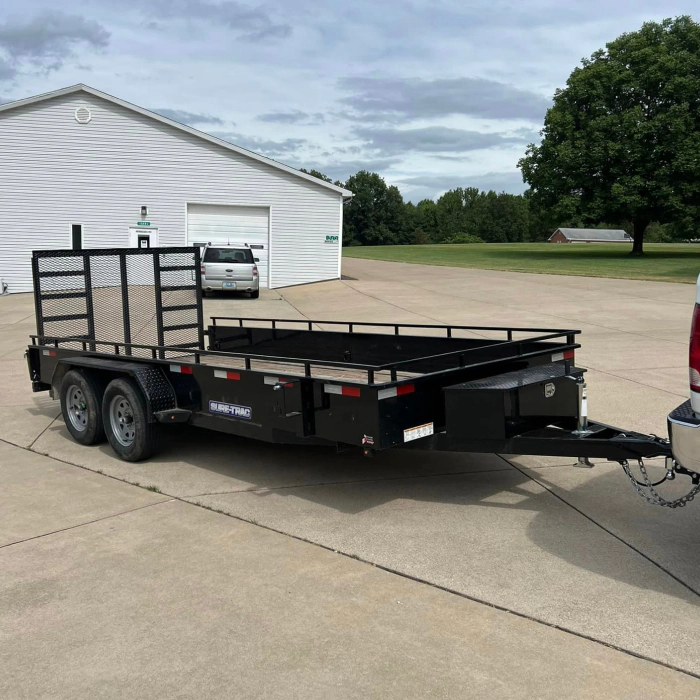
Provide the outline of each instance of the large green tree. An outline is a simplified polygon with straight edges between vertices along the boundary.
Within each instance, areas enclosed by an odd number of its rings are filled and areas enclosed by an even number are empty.
[[[409,242],[411,233],[408,228],[405,206],[400,192],[396,186],[388,186],[380,175],[364,171],[360,171],[347,180],[344,187],[353,192],[353,198],[346,206],[344,212],[344,241],[348,244],[353,242],[365,245],[391,245]]]
[[[572,72],[565,88],[556,92],[553,105],[547,112],[540,145],[530,145],[519,163],[525,181],[530,185],[532,200],[545,208],[552,206],[561,220],[578,218],[589,223],[632,221],[634,236],[633,254],[642,254],[644,234],[650,222],[700,222],[700,26],[688,16],[648,23],[638,31],[624,34],[593,55]]]

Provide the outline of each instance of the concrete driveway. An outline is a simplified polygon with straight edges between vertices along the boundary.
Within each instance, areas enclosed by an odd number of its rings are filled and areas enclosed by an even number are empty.
[[[31,394],[21,353],[34,323],[30,296],[0,298],[0,360],[5,380],[0,405],[0,692],[5,697],[567,697],[697,697],[700,693],[697,631],[700,626],[700,503],[672,512],[642,503],[617,465],[599,464],[592,470],[573,469],[568,459],[390,451],[372,460],[320,448],[278,447],[192,429],[168,433],[159,457],[137,466],[117,461],[106,446],[85,448],[71,442],[49,396]],[[343,272],[352,279],[264,293],[258,301],[221,298],[207,300],[207,313],[265,317],[566,327],[584,330],[576,363],[589,368],[590,414],[597,419],[663,435],[666,413],[686,397],[688,327],[695,289],[688,285],[522,274],[346,260]]]

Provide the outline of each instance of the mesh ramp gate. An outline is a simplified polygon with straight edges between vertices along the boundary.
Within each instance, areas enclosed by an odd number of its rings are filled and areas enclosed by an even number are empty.
[[[124,353],[139,356],[152,356],[152,350],[145,348],[129,348],[128,344],[197,349],[204,349],[203,319],[199,247],[178,248],[64,250],[33,251],[32,267],[38,335],[46,342],[70,338],[77,339],[72,343],[62,343],[63,347],[104,351],[111,351],[88,341],[125,344]],[[158,350],[158,356],[164,359],[166,350]]]

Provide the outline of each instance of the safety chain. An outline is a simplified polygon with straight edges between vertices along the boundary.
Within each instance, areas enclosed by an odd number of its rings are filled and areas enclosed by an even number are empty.
[[[671,508],[683,507],[688,503],[693,500],[700,491],[700,480],[697,475],[688,474],[692,479],[694,486],[687,494],[672,501],[667,500],[661,496],[654,487],[665,481],[675,479],[675,474],[673,470],[667,470],[665,478],[654,484],[648,475],[642,459],[638,458],[638,464],[643,481],[639,482],[633,474],[627,460],[622,460],[620,463],[641,497],[651,504]],[[646,493],[643,489],[647,489]]]

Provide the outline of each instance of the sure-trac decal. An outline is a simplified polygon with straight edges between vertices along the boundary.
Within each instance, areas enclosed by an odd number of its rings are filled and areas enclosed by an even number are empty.
[[[250,407],[209,400],[209,412],[221,414],[236,418],[251,420],[252,416],[252,409]]]

